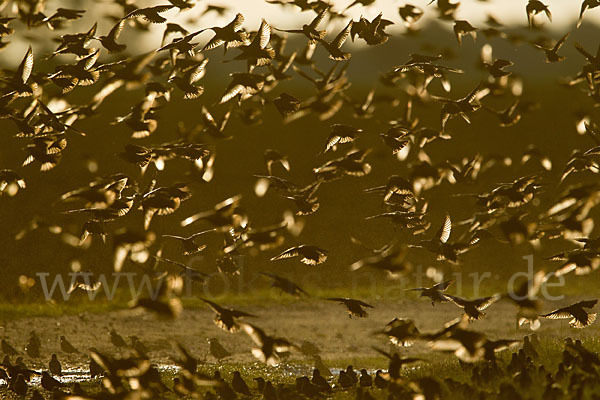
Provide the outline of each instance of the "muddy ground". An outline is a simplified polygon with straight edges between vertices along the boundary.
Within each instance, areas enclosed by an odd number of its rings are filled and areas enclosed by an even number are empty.
[[[147,346],[151,360],[159,364],[172,364],[177,354],[174,343],[179,342],[189,349],[195,356],[209,363],[217,363],[216,359],[209,354],[208,338],[216,338],[233,355],[221,361],[229,363],[243,363],[255,361],[250,353],[252,342],[244,333],[231,334],[223,331],[213,323],[213,314],[208,308],[186,309],[177,320],[160,320],[145,312],[129,310],[116,311],[105,314],[84,314],[69,316],[24,318],[5,322],[0,335],[21,352],[24,348],[30,331],[35,330],[42,341],[42,359],[31,359],[22,351],[26,363],[37,368],[46,368],[51,353],[57,353],[65,368],[78,368],[87,369],[88,358],[86,353],[91,346],[112,354],[118,350],[110,341],[109,330],[113,328],[129,342],[128,336],[135,335]],[[396,317],[413,319],[422,332],[436,330],[445,322],[460,315],[462,311],[453,304],[439,304],[434,307],[427,301],[408,300],[400,303],[375,303],[367,318],[349,318],[343,306],[327,301],[309,300],[286,305],[236,307],[259,317],[247,319],[271,334],[284,337],[299,345],[305,340],[319,346],[321,356],[329,367],[344,367],[336,364],[349,360],[371,358],[378,356],[370,347],[375,346],[388,349],[386,338],[372,333]],[[516,332],[514,319],[515,307],[507,301],[501,301],[488,309],[486,319],[472,323],[472,329],[484,332],[494,339],[521,337],[530,331],[523,329]],[[597,334],[600,325],[596,324],[582,330],[570,328],[567,321],[543,320],[541,328],[537,331],[540,336],[568,336],[577,337]],[[68,354],[61,352],[59,338],[63,334],[82,354]],[[579,299],[570,298],[552,304],[547,310],[567,304]],[[428,350],[421,344],[405,351],[409,353],[423,353]],[[313,360],[297,352],[291,358],[311,364]]]

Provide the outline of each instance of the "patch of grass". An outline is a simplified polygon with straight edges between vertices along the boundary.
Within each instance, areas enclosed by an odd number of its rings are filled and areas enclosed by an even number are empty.
[[[77,315],[83,313],[103,313],[125,308],[126,304],[114,302],[86,302],[79,301],[75,302],[31,302],[18,304],[8,303],[0,303],[0,320],[11,320],[19,318],[48,317],[56,317],[66,315]]]

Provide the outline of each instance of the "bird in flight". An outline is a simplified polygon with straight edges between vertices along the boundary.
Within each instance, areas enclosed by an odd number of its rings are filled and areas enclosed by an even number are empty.
[[[290,248],[275,256],[270,259],[272,261],[276,261],[290,258],[299,257],[301,262],[307,265],[313,266],[318,265],[324,263],[327,259],[327,250],[318,247],[313,245],[306,245],[302,245],[296,246]]]
[[[208,304],[209,307],[216,313],[214,320],[215,324],[225,331],[233,333],[239,331],[239,325],[236,320],[245,317],[254,317],[256,316],[245,312],[221,306],[207,299],[201,298],[201,300]]]
[[[435,306],[435,303],[441,303],[449,301],[449,299],[444,293],[452,284],[456,280],[450,279],[436,284],[430,287],[423,287],[407,289],[405,290],[416,291],[421,292],[419,297],[426,297],[430,298],[433,306]]]
[[[540,317],[548,319],[569,319],[569,325],[574,328],[582,329],[594,323],[598,314],[589,312],[584,309],[591,309],[597,304],[598,300],[594,299],[595,300],[584,300],[555,310],[546,314],[540,315]]]
[[[326,300],[339,302],[345,306],[348,312],[349,318],[355,317],[360,318],[364,318],[368,316],[368,313],[362,308],[364,307],[371,308],[375,308],[373,306],[366,303],[360,300],[353,299],[349,298],[341,298],[336,297],[332,298],[326,298]]]

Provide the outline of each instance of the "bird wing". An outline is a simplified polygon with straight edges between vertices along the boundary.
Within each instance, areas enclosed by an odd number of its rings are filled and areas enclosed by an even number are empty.
[[[267,22],[263,19],[260,26],[259,30],[257,34],[257,37],[259,41],[260,48],[265,48],[269,44],[271,32],[271,28]]]
[[[295,257],[299,255],[299,252],[298,247],[293,247],[288,249],[276,256],[271,258],[270,260],[273,261],[290,258]]]
[[[241,13],[237,13],[233,21],[227,26],[230,27],[231,27],[234,32],[236,32],[240,30],[245,20],[244,16]]]
[[[324,7],[318,15],[313,19],[309,25],[309,27],[316,30],[318,26],[323,20],[328,11],[328,7]]]
[[[201,119],[204,124],[214,128],[217,128],[217,124],[213,116],[212,115],[205,106],[202,106],[201,111]]]
[[[350,34],[352,29],[353,21],[351,20],[348,24],[334,39],[331,43],[331,46],[338,49],[342,46]]]
[[[450,285],[455,281],[454,279],[450,279],[437,284],[432,287],[433,288],[440,291],[444,291],[447,290]]]
[[[417,288],[412,288],[406,289],[404,290],[411,291],[421,291],[429,289],[425,287],[419,287]]]
[[[186,270],[193,270],[193,269],[182,263],[172,260],[165,258],[160,257],[158,256],[152,255],[152,257],[161,262],[168,263],[177,266]]]
[[[30,76],[33,69],[34,59],[31,46],[30,45],[24,57],[17,70],[17,73],[22,82],[22,83],[26,83]]]
[[[360,300],[354,300],[354,302],[355,302],[361,306],[371,308],[375,308],[375,307],[371,305]]]
[[[572,312],[568,311],[569,307],[563,307],[565,308],[560,308],[553,311],[547,314],[541,315],[540,316],[540,317],[550,319],[569,319],[573,318]]]
[[[232,87],[228,90],[226,92],[222,97],[219,103],[220,104],[226,103],[227,102],[233,98],[240,94],[243,94],[245,91],[245,86],[241,84],[237,84]]]
[[[452,227],[451,219],[449,215],[450,214],[446,214],[445,220],[437,235],[439,238],[440,242],[445,243],[447,242],[450,236],[451,232],[451,225]]]
[[[326,298],[325,300],[341,302],[342,303],[347,303],[345,302],[349,300],[348,298],[332,297],[334,298]]]
[[[218,230],[216,228],[212,228],[212,229],[205,230],[194,234],[189,237],[189,239],[193,239],[200,236],[210,232],[214,232]]]
[[[264,343],[267,338],[267,336],[263,330],[251,324],[247,323],[240,323],[240,327],[252,340],[256,345],[262,347]]]
[[[576,303],[582,306],[580,307],[587,308],[592,308],[597,304],[598,300],[599,299],[595,299],[593,300],[581,301],[578,303]]]
[[[459,297],[447,294],[445,294],[443,295],[451,301],[451,302],[460,307],[463,308],[469,303],[469,301],[465,299],[463,299]]]
[[[174,235],[170,235],[166,234],[168,235],[162,235],[162,237],[174,238],[175,239],[182,240],[186,240],[187,238],[182,237]]]
[[[121,19],[112,27],[107,36],[107,37],[113,39],[111,40],[116,41],[119,37],[124,27],[126,21],[125,19]]]
[[[203,77],[205,73],[205,69],[207,62],[208,64],[208,59],[204,59],[203,62],[194,68],[192,70],[189,75],[188,80],[189,83],[192,84]]]
[[[230,311],[233,317],[237,318],[244,317],[256,317],[256,315],[255,315],[238,310],[232,309]]]
[[[563,37],[556,42],[552,50],[554,52],[558,51],[563,45],[567,39],[570,34],[570,32],[567,32]]]
[[[574,46],[578,52],[582,54],[589,62],[593,62],[595,57],[588,52],[577,42],[576,43],[575,41]]]
[[[498,301],[501,297],[499,294],[494,294],[493,296],[482,298],[477,299],[473,300],[477,309],[477,310],[482,311],[486,309],[493,304]]]
[[[200,297],[200,301],[201,300],[208,304],[211,309],[215,312],[219,314],[222,312],[223,312],[223,308],[217,304],[211,301],[204,298]]]

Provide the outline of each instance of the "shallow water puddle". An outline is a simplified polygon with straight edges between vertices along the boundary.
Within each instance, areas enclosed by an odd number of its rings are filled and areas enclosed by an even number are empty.
[[[313,367],[308,365],[300,365],[286,364],[278,366],[276,370],[270,371],[266,371],[257,367],[240,367],[240,370],[245,371],[251,375],[254,373],[268,380],[277,377],[286,376],[291,378],[305,376],[312,376]],[[77,367],[67,368],[62,370],[62,376],[54,378],[64,383],[86,382],[92,380],[89,370]],[[157,367],[161,373],[167,373],[174,376],[179,371],[180,367],[173,364],[158,364]],[[345,368],[335,368],[329,368],[334,377],[338,376],[340,372],[345,370]],[[31,380],[31,384],[36,385],[41,385],[41,376],[33,376]],[[374,376],[376,369],[368,369],[367,372]],[[36,371],[41,373],[41,369]]]

